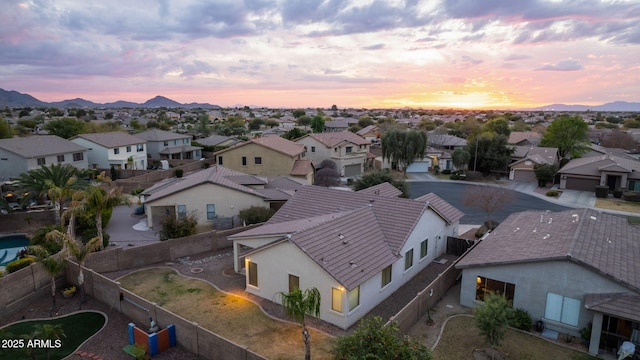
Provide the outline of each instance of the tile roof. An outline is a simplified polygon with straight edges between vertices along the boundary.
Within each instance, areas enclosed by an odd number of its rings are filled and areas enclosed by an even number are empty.
[[[96,133],[80,134],[71,138],[70,140],[77,138],[82,138],[103,146],[108,148],[112,148],[130,145],[143,144],[147,142],[142,139],[124,132],[116,131],[114,132]]]
[[[70,141],[54,135],[48,135],[44,136],[36,136],[0,139],[0,148],[18,155],[24,158],[36,158],[45,156],[79,152],[83,152],[87,150],[86,148]]]
[[[380,184],[369,187],[358,191],[359,193],[375,195],[391,197],[398,197],[402,195],[402,191],[401,191],[389,183],[385,182]]]
[[[427,134],[427,142],[429,145],[448,146],[457,146],[459,147],[467,145],[467,140],[456,136],[445,134],[439,134],[431,132]]]
[[[568,260],[589,268],[639,292],[640,289],[640,225],[630,225],[626,217],[598,212],[591,209],[573,209],[561,212],[526,211],[512,214],[458,263],[458,267],[486,266],[493,265],[554,260]]]
[[[171,140],[182,139],[186,138],[191,139],[191,136],[158,129],[155,128],[139,133],[133,135],[146,141],[151,141],[155,142],[160,141],[166,141]]]
[[[524,140],[537,140],[541,139],[542,135],[540,133],[533,131],[527,131],[525,132],[511,132],[509,136],[508,143],[511,144],[515,144],[519,143]]]
[[[212,135],[206,138],[198,139],[195,141],[199,143],[199,144],[207,146],[214,146],[231,140],[234,143],[241,142],[241,140],[231,137],[224,136],[220,135]]]
[[[263,136],[265,137],[256,138],[251,140],[252,143],[258,144],[271,149],[285,154],[291,156],[296,156],[303,152],[304,152],[304,145],[300,144],[294,142],[278,136]]]
[[[538,164],[554,164],[558,162],[558,149],[549,147],[521,146],[515,146],[515,151],[512,157],[519,157],[523,158],[509,165],[520,163],[528,159]]]
[[[350,290],[397,260],[398,253],[424,212],[429,208],[426,201],[388,197],[362,192],[354,192],[307,185],[303,187],[289,200],[285,203],[271,219],[262,226],[228,237],[234,239],[279,234],[288,235],[291,242],[300,248],[314,261],[343,285]]]
[[[342,131],[339,132],[314,133],[307,135],[315,139],[324,145],[328,147],[333,147],[343,142],[349,142],[353,143],[357,145],[368,145],[371,143],[359,136],[349,131]]]
[[[464,213],[441,198],[437,195],[433,193],[428,193],[416,199],[422,201],[427,201],[432,209],[448,223],[450,224],[461,219],[464,215]]]
[[[624,158],[609,154],[605,155],[582,158],[572,159],[557,172],[565,175],[566,174],[601,176],[601,171],[611,171],[627,173],[629,177],[637,179],[640,178],[640,161],[634,159]]]
[[[159,154],[165,155],[176,154],[184,152],[191,152],[195,150],[199,150],[203,148],[202,147],[187,145],[180,145],[176,146],[172,146],[166,147],[159,151]]]
[[[365,127],[356,132],[357,135],[362,136],[366,135],[367,133],[372,132],[379,133],[379,127],[375,125],[369,125]]]
[[[295,176],[305,176],[309,174],[309,173],[313,171],[313,166],[311,160],[296,160],[293,165],[291,170],[290,175]]]
[[[585,308],[590,310],[612,315],[638,322],[640,322],[640,295],[628,293],[594,293],[585,295],[584,304]]]
[[[208,183],[216,184],[225,187],[257,196],[261,198],[266,198],[267,196],[261,193],[256,190],[242,184],[246,182],[246,177],[253,177],[221,166],[212,166],[212,167],[189,174],[181,178],[171,178],[161,182],[157,183],[143,192],[146,197],[145,202],[151,202],[159,199],[188,189],[197,186]],[[257,179],[255,183],[265,183]]]

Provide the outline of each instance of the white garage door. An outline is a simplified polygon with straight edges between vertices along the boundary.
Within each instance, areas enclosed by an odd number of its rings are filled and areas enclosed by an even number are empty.
[[[415,162],[411,164],[407,167],[407,173],[424,173],[428,172],[430,163],[425,161],[421,161],[423,162]]]
[[[361,165],[359,164],[355,164],[353,165],[346,165],[345,168],[344,172],[346,177],[361,175]]]

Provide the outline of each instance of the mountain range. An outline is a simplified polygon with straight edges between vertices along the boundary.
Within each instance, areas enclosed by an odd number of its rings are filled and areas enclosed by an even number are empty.
[[[180,103],[163,96],[157,96],[142,103],[138,103],[121,100],[109,103],[97,103],[80,98],[73,99],[56,102],[44,102],[28,94],[0,89],[0,108],[9,107],[13,108],[30,107],[88,108],[158,108],[162,107],[171,108],[189,108],[220,109],[220,106],[207,103]],[[594,106],[581,105],[552,104],[534,108],[520,109],[524,111],[592,111],[597,112],[602,111],[609,112],[622,111],[633,112],[640,111],[640,102],[631,102],[617,101]]]
[[[220,106],[207,103],[180,103],[163,96],[157,96],[142,103],[138,103],[120,100],[115,102],[107,103],[97,103],[80,98],[78,98],[56,102],[44,102],[28,94],[0,89],[0,107],[20,108],[23,107],[47,107],[70,108],[158,108],[162,107],[171,108],[193,108],[216,109],[222,108]]]

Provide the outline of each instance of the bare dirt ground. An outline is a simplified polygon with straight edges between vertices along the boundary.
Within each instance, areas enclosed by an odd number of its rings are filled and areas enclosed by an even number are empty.
[[[598,208],[629,212],[638,213],[640,216],[640,203],[636,203],[622,200],[622,199],[613,198],[596,198],[595,207]]]

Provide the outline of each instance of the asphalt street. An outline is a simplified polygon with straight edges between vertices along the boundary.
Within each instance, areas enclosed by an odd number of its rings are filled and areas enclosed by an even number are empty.
[[[416,198],[425,194],[433,192],[466,214],[460,221],[460,224],[469,224],[478,225],[487,220],[487,213],[483,210],[477,207],[464,206],[463,200],[467,192],[470,188],[483,185],[474,184],[456,183],[441,181],[408,181],[410,198]],[[495,211],[492,215],[493,220],[501,222],[508,216],[513,213],[529,210],[539,210],[562,211],[570,209],[570,208],[543,200],[534,196],[511,190],[506,190],[513,192],[513,201],[505,204],[503,207]]]

